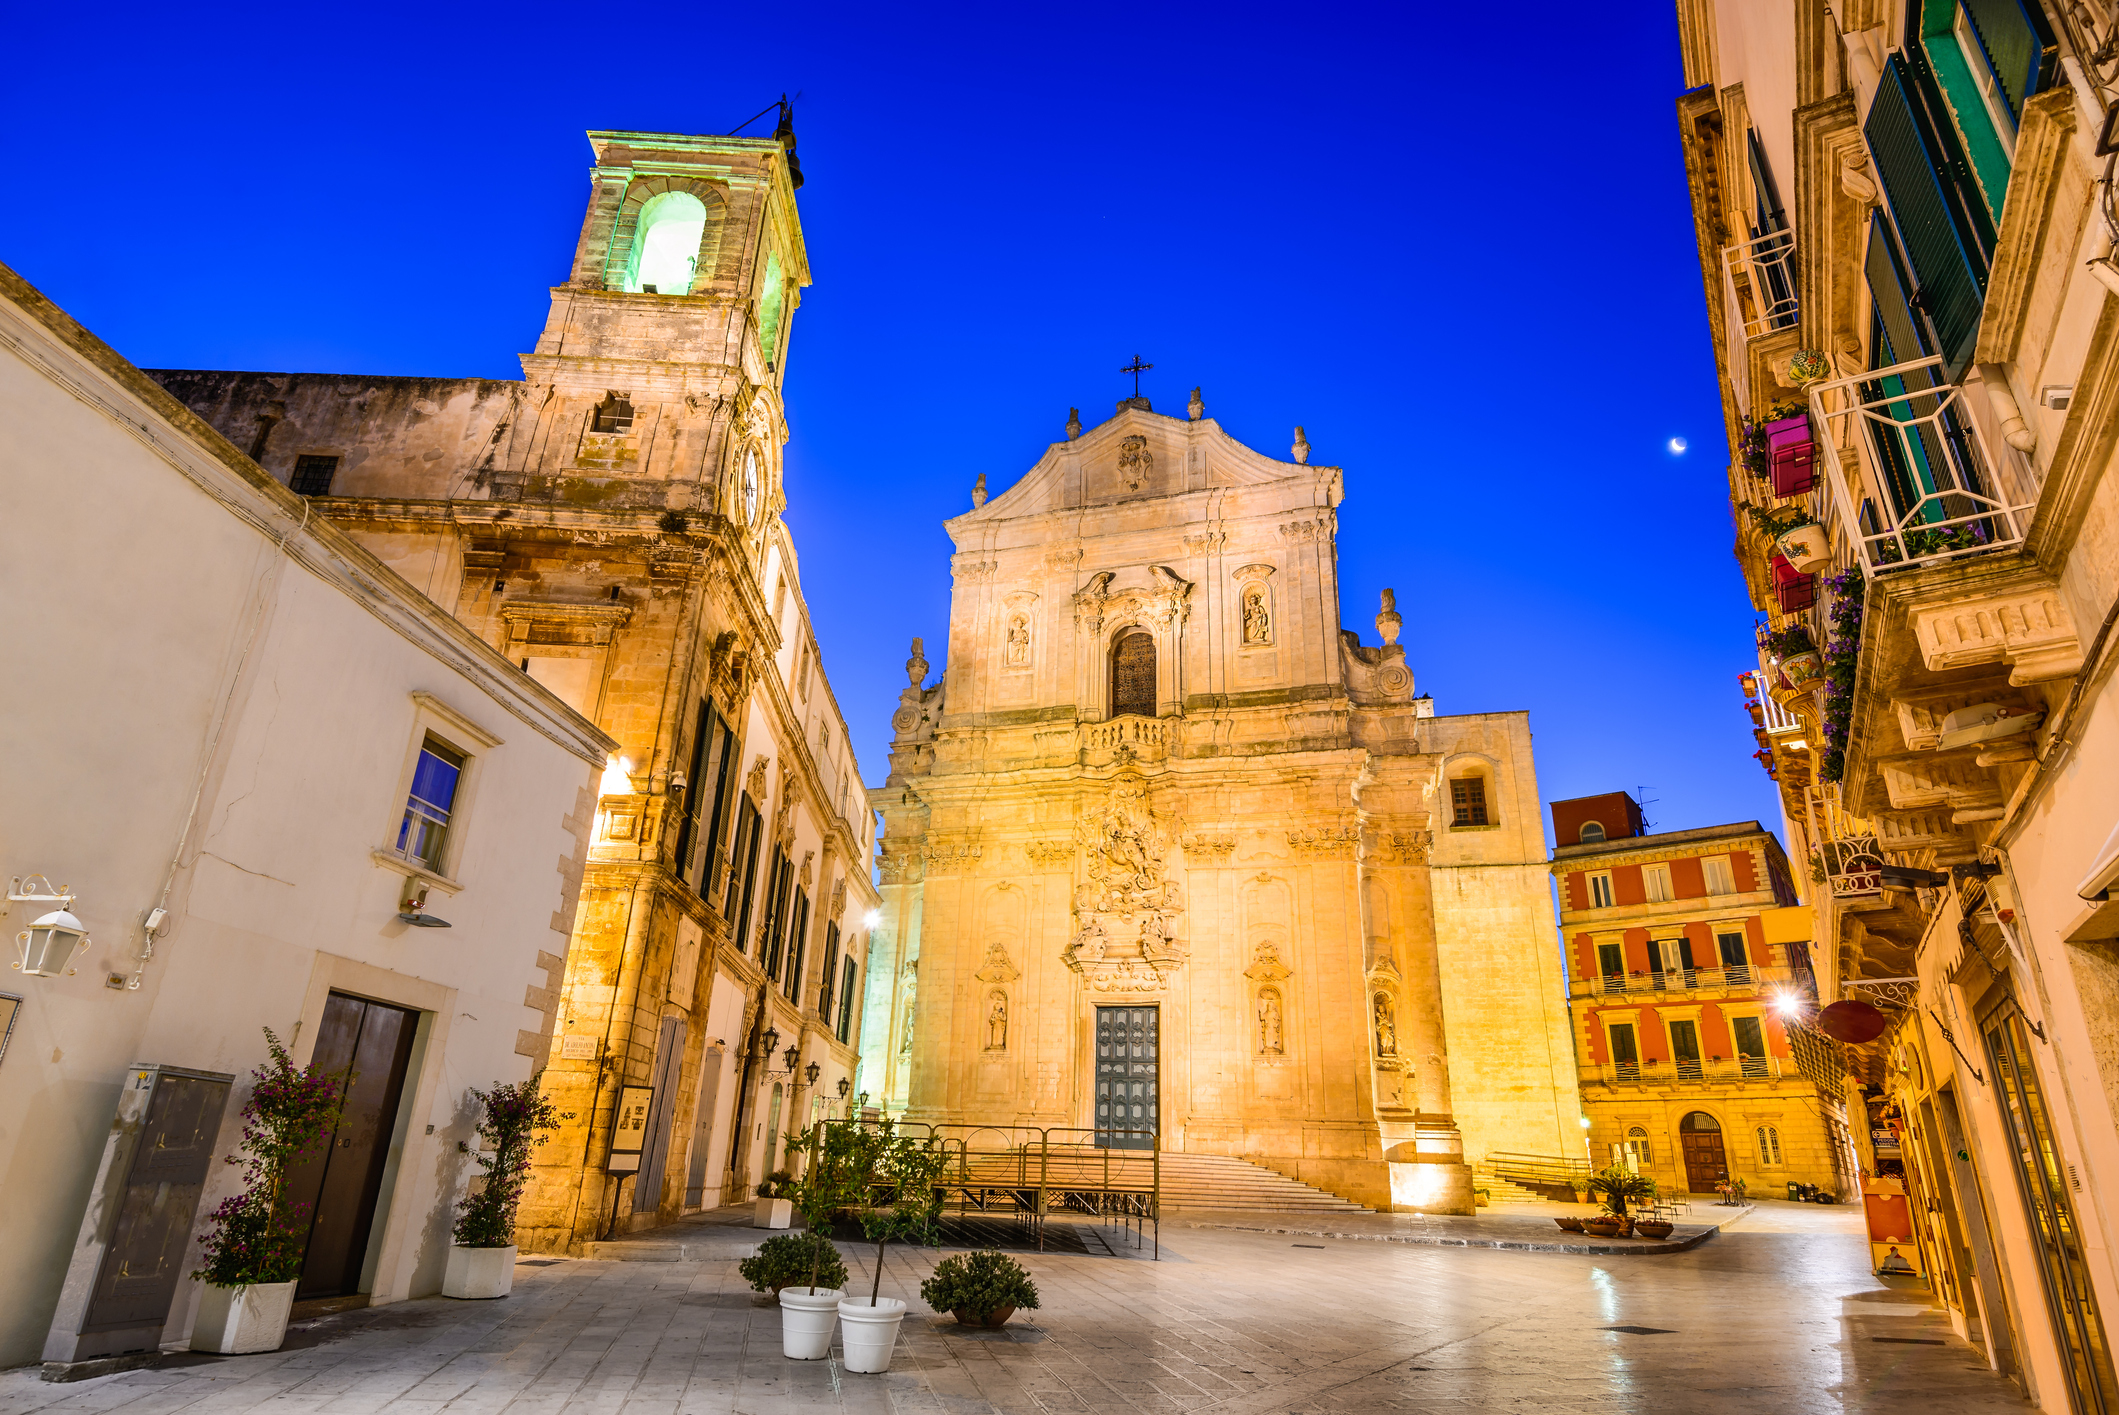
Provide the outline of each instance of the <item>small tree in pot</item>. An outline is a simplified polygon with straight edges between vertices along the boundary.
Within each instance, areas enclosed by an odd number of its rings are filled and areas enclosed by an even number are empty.
[[[460,1202],[442,1293],[455,1298],[499,1298],[511,1292],[515,1258],[514,1229],[522,1192],[526,1186],[534,1148],[547,1141],[539,1132],[556,1127],[562,1118],[540,1091],[536,1078],[518,1085],[502,1084],[485,1093],[474,1089],[469,1093],[482,1110],[477,1132],[487,1145],[475,1156],[484,1173],[484,1184]]]
[[[792,1140],[793,1147],[809,1150],[809,1161],[800,1180],[788,1180],[787,1197],[802,1217],[806,1231],[801,1239],[772,1239],[759,1250],[761,1259],[775,1243],[787,1243],[786,1260],[807,1267],[799,1286],[793,1281],[779,1282],[775,1288],[782,1310],[783,1354],[791,1359],[820,1359],[826,1357],[848,1274],[830,1238],[839,1215],[862,1204],[867,1198],[869,1172],[868,1143],[858,1128],[846,1122],[823,1121]]]
[[[210,1213],[202,1243],[204,1265],[191,1275],[207,1284],[192,1334],[192,1349],[230,1354],[276,1350],[281,1344],[304,1259],[310,1216],[308,1204],[288,1199],[284,1191],[289,1172],[314,1155],[338,1121],[352,1077],[298,1067],[270,1028],[264,1030],[270,1060],[253,1073],[254,1087],[243,1108],[244,1187]]]
[[[898,1329],[907,1306],[903,1300],[880,1298],[880,1279],[888,1245],[892,1240],[937,1245],[942,1192],[938,1187],[952,1159],[930,1139],[923,1142],[897,1135],[887,1120],[882,1125],[858,1130],[857,1164],[869,1205],[859,1212],[865,1236],[878,1244],[870,1298],[867,1302],[843,1301],[838,1308],[844,1334],[844,1366],[850,1372],[877,1373],[888,1369]]]
[[[1601,1200],[1605,1213],[1616,1220],[1621,1237],[1631,1233],[1634,1221],[1628,1207],[1629,1200],[1653,1200],[1659,1192],[1653,1180],[1621,1165],[1614,1165],[1594,1173],[1590,1178],[1590,1192]]]

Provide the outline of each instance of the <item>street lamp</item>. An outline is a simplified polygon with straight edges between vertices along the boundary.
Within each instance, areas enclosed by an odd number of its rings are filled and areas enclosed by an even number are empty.
[[[779,1035],[775,1029],[768,1025],[761,1037],[761,1053],[769,1060],[778,1043]]]
[[[851,1088],[851,1083],[849,1078],[842,1076],[839,1080],[837,1087],[837,1093],[842,1100],[847,1096]]]
[[[805,1072],[808,1083],[814,1088],[821,1069],[819,1064],[813,1061],[806,1067]]]
[[[795,1072],[800,1053],[798,1046],[790,1046],[785,1053],[785,1068],[791,1077]]]

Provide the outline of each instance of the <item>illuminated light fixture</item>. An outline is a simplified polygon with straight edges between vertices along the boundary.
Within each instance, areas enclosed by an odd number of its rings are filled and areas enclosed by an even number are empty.
[[[808,1082],[812,1087],[816,1084],[821,1068],[819,1064],[813,1061],[805,1069],[805,1074]]]
[[[869,1100],[869,1093],[864,1091],[860,1093],[857,1099],[859,1104],[865,1108]]]
[[[790,1046],[785,1053],[785,1069],[790,1075],[794,1074],[800,1056],[799,1048],[795,1046]]]
[[[599,790],[602,795],[625,795],[633,793],[633,783],[630,776],[635,767],[632,759],[613,754],[608,758],[600,783]]]
[[[875,929],[881,922],[881,915],[879,910],[871,909],[864,914],[863,919],[864,928]]]
[[[1773,998],[1772,1003],[1775,1009],[1784,1017],[1796,1017],[1804,1010],[1804,1001],[1799,995],[1788,993],[1780,993]]]
[[[89,937],[81,921],[68,911],[61,909],[44,914],[18,935],[16,940],[20,955],[14,967],[33,976],[52,977],[77,971],[68,966],[76,952],[87,946]]]
[[[1580,1124],[1582,1128],[1587,1129],[1592,1127],[1592,1122],[1590,1118],[1585,1116],[1580,1118]]]
[[[776,1049],[779,1037],[777,1030],[768,1025],[761,1037],[761,1051],[769,1059],[772,1053]]]

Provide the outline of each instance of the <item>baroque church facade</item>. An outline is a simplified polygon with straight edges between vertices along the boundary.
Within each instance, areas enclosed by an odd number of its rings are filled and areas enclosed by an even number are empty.
[[[529,989],[519,1046],[566,1122],[539,1151],[519,1230],[525,1249],[578,1252],[582,1242],[750,1196],[760,1177],[786,1161],[786,1139],[818,1116],[851,1108],[875,833],[842,711],[826,679],[783,509],[784,377],[793,315],[808,277],[790,113],[783,107],[781,132],[761,138],[594,131],[586,217],[566,281],[551,289],[547,324],[517,381],[177,370],[150,375],[258,463],[619,745],[570,824],[588,843],[585,868],[557,860],[567,891],[553,927],[572,936],[566,954],[539,953],[546,985]],[[406,890],[444,918],[466,882],[377,851],[377,867],[407,874]]]
[[[1072,1142],[1237,1155],[1374,1207],[1470,1212],[1470,1164],[1493,1152],[1575,1154],[1580,1112],[1526,713],[1435,716],[1406,663],[1392,591],[1384,590],[1375,646],[1342,628],[1334,541],[1344,485],[1340,468],[1310,465],[1301,431],[1287,463],[1243,447],[1206,416],[1196,389],[1185,419],[1159,415],[1138,396],[1086,433],[1078,421],[1012,489],[945,523],[957,550],[945,672],[932,686],[922,640],[913,640],[880,808],[882,921],[871,937],[862,1081],[889,1111],[932,1124],[1033,1126]]]

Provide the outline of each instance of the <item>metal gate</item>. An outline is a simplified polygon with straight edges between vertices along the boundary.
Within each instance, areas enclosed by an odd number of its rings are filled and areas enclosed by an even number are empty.
[[[1098,1146],[1125,1149],[1152,1149],[1159,1131],[1158,1078],[1158,1007],[1097,1007],[1096,1012],[1095,1122]]]

